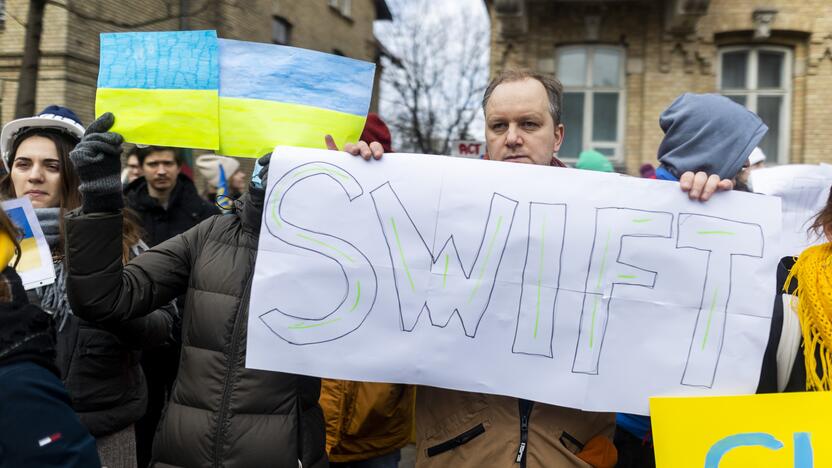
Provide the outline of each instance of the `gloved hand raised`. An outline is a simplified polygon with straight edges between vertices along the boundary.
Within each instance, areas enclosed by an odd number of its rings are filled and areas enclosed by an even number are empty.
[[[265,194],[267,183],[268,172],[271,153],[268,153],[257,160],[251,180],[250,179],[249,192],[250,200],[256,205],[262,207],[265,198]]]
[[[124,206],[120,176],[121,164],[120,160],[123,138],[120,134],[107,131],[112,127],[115,119],[112,113],[108,113],[102,115],[88,127],[83,138],[70,154],[70,158],[75,167],[81,182],[79,189],[83,197],[82,205],[84,213],[110,212],[117,211]]]

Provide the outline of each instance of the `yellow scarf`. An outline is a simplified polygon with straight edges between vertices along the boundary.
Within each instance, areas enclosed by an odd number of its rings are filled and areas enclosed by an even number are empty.
[[[784,290],[787,291],[793,278],[797,279],[798,286],[795,294],[798,298],[796,311],[800,320],[804,342],[804,355],[806,367],[806,390],[811,391],[825,391],[832,390],[832,337],[832,244],[825,244],[811,247],[802,252],[787,277]]]

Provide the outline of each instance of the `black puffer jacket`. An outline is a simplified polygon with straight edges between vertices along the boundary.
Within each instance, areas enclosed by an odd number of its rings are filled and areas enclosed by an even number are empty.
[[[199,196],[193,182],[185,175],[179,174],[176,184],[172,191],[166,208],[149,195],[147,182],[144,177],[140,177],[127,186],[124,192],[127,200],[127,205],[140,215],[145,234],[144,239],[151,247],[186,231],[208,217],[220,213],[217,208]]]
[[[320,379],[244,368],[249,297],[259,233],[262,201],[255,203],[245,194],[233,214],[211,217],[190,230],[159,245],[122,267],[119,257],[120,249],[121,215],[70,213],[66,219],[66,248],[68,260],[70,301],[76,314],[90,320],[113,323],[141,316],[181,294],[187,294],[186,307],[183,313],[182,350],[178,375],[162,422],[154,440],[153,466],[213,467],[264,467],[297,468],[299,460],[305,468],[326,467],[324,419],[319,405]]]

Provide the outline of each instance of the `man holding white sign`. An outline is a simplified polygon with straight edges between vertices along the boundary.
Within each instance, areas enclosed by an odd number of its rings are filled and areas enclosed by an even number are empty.
[[[611,441],[615,424],[613,414],[587,412],[514,398],[487,394],[469,393],[424,386],[417,390],[417,465],[421,467],[442,466],[468,467],[485,466],[508,466],[515,461],[519,466],[582,467],[588,464],[597,467],[612,467],[616,462],[616,451]],[[555,156],[564,138],[564,126],[560,122],[562,87],[558,81],[535,73],[505,72],[491,81],[482,102],[486,120],[486,159],[519,163],[565,167]],[[734,186],[730,179],[722,180],[715,174],[684,172],[679,177],[681,189],[689,193],[690,199],[706,201],[717,191],[729,190]],[[360,142],[356,145],[347,145],[345,151],[368,159],[381,159],[383,151],[377,143]],[[574,372],[597,372],[598,355],[587,355],[586,361],[576,359]],[[515,343],[514,352],[535,354],[535,350],[523,348],[523,344]],[[538,310],[541,295],[538,290]]]

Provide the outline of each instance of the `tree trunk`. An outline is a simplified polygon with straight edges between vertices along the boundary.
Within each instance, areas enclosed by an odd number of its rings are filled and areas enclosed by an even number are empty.
[[[24,47],[22,61],[18,81],[18,90],[15,111],[15,118],[29,117],[35,115],[35,105],[40,55],[40,45],[43,27],[43,19],[46,0],[30,0],[27,21]]]

